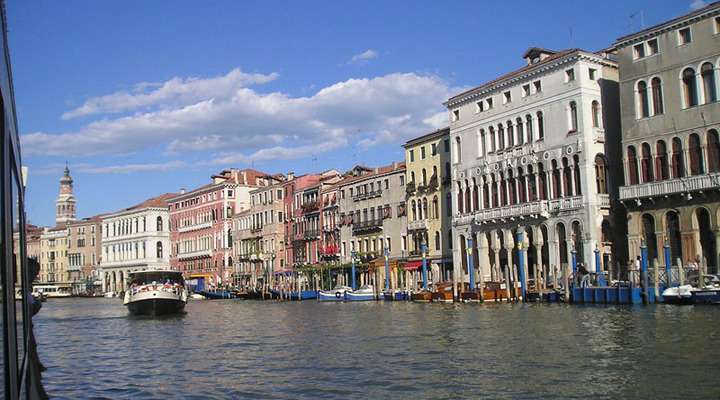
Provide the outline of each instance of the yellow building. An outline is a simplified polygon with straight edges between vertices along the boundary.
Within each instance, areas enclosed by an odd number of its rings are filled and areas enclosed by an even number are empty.
[[[40,237],[40,264],[41,268],[39,276],[40,285],[57,285],[61,291],[71,292],[71,287],[70,278],[68,270],[68,229],[64,225],[52,228],[46,228]]]
[[[406,169],[407,232],[407,237],[403,239],[403,248],[407,250],[408,258],[407,269],[419,268],[422,260],[422,244],[426,244],[429,271],[428,278],[432,282],[452,281],[452,250],[451,209],[452,201],[449,128],[444,128],[408,141],[403,146],[405,150]]]

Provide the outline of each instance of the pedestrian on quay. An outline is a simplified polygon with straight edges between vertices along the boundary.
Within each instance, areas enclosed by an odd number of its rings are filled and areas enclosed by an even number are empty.
[[[27,351],[28,357],[28,368],[26,376],[26,385],[28,392],[29,399],[47,399],[49,398],[42,384],[42,374],[46,369],[40,360],[37,351],[37,345],[34,334],[34,326],[31,319],[41,310],[42,303],[34,298],[30,292],[26,294],[31,314],[30,329],[28,340],[28,347]],[[40,266],[37,260],[28,257],[27,261],[30,283],[36,280],[40,270]]]

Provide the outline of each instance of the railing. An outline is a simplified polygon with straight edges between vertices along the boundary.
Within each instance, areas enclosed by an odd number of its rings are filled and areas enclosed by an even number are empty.
[[[178,228],[178,232],[184,232],[201,229],[208,228],[212,227],[213,221],[208,221],[210,222],[205,222],[197,224],[195,224],[187,226],[180,227]]]
[[[314,240],[318,238],[319,236],[319,231],[317,230],[308,230],[304,232],[304,239],[307,240]]]
[[[383,223],[382,219],[375,219],[366,221],[358,222],[353,225],[353,233],[364,232],[368,232],[382,229]]]
[[[189,252],[178,254],[178,258],[182,260],[183,259],[195,258],[207,256],[208,257],[212,256],[212,250],[201,250],[197,251]]]
[[[477,211],[471,214],[464,214],[455,218],[453,223],[455,226],[468,224],[474,221],[480,222],[484,221],[509,218],[532,215],[537,215],[545,213],[578,209],[582,208],[582,196],[573,197],[550,200],[541,200],[532,202],[487,209]]]
[[[251,227],[250,230],[251,233],[257,233],[261,231],[262,231],[263,227],[261,226],[253,226],[255,227]]]
[[[660,196],[710,189],[716,189],[720,188],[720,173],[707,174],[674,179],[656,182],[651,182],[635,185],[620,187],[620,200],[624,200],[640,198]]]
[[[301,209],[302,207],[303,212],[307,213],[320,210],[319,209],[319,201],[311,201],[313,202],[309,202],[302,204]]]
[[[598,195],[599,206],[602,208],[610,208],[611,204],[611,202],[609,194],[598,194],[597,197]]]
[[[419,220],[408,222],[407,230],[427,230],[428,228],[428,221],[425,219],[421,219],[423,220]]]
[[[376,190],[364,193],[357,193],[353,195],[353,199],[354,201],[358,201],[372,198],[376,197],[380,197],[382,194],[382,189],[378,188]]]

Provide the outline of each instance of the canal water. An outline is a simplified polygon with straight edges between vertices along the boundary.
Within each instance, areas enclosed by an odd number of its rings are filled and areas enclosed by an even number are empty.
[[[720,307],[666,306],[604,307],[551,304],[446,305],[405,303],[374,303],[333,304],[312,302],[191,301],[184,316],[160,319],[130,317],[119,299],[52,299],[45,303],[35,323],[40,355],[48,370],[44,375],[45,386],[53,398],[143,398],[354,399],[446,399],[649,398],[720,399]]]

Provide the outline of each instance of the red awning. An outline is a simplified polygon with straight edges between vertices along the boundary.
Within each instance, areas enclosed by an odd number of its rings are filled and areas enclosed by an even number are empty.
[[[422,267],[422,262],[421,260],[417,260],[415,261],[408,261],[405,266],[404,269],[407,270],[415,270]]]

